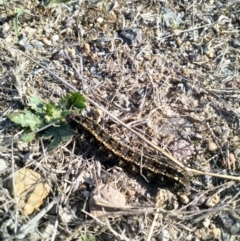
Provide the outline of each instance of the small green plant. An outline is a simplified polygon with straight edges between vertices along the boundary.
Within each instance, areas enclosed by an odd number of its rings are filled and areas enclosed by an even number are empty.
[[[51,140],[47,150],[51,151],[58,147],[62,142],[65,142],[71,139],[74,133],[70,129],[68,124],[66,121],[66,117],[71,113],[77,113],[86,108],[86,100],[79,92],[73,92],[62,98],[58,104],[51,101],[47,102],[35,95],[30,96],[30,100],[27,106],[27,108],[22,111],[10,113],[8,116],[9,119],[15,123],[20,125],[25,128],[24,134],[20,137],[23,141],[28,142],[33,141],[37,133],[39,133],[39,136],[43,139],[47,139]]]
[[[95,237],[90,237],[88,238],[84,236],[80,236],[78,240],[81,241],[95,241],[96,240]]]
[[[28,11],[20,8],[17,8],[15,11],[15,17],[13,22],[14,30],[17,38],[17,40],[19,35],[18,26],[18,20],[19,16],[20,16],[25,13],[29,13]]]

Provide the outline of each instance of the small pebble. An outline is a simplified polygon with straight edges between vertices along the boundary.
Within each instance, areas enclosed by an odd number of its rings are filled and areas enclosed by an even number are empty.
[[[6,164],[5,160],[1,159],[0,160],[0,172],[2,172],[7,168],[7,164]]]
[[[59,35],[56,35],[56,34],[52,36],[52,40],[53,42],[57,42],[59,39]]]
[[[99,17],[98,19],[97,17],[97,22],[100,23],[101,23],[105,20],[101,17]]]
[[[211,219],[207,218],[205,219],[204,219],[202,223],[203,225],[203,227],[208,228],[210,224],[210,220]]]
[[[215,151],[219,148],[218,147],[214,142],[210,141],[208,143],[208,147],[209,151]]]

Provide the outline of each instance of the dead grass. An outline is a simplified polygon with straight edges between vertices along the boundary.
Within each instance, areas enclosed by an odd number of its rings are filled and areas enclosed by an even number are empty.
[[[115,122],[107,113],[116,117],[150,141],[175,157],[186,167],[203,171],[239,176],[239,117],[240,113],[239,90],[239,34],[238,3],[229,3],[225,1],[180,2],[176,1],[127,1],[109,2],[104,0],[96,4],[85,1],[76,1],[50,9],[44,7],[36,1],[29,1],[25,6],[17,1],[10,1],[0,6],[0,106],[1,110],[0,157],[7,167],[1,173],[1,181],[0,236],[2,240],[12,240],[19,238],[32,240],[139,240],[240,240],[239,182],[206,176],[189,176],[190,188],[188,193],[171,187],[167,181],[161,183],[155,182],[148,183],[139,176],[134,176],[123,170],[104,161],[109,158],[104,150],[99,150],[99,144],[90,137],[84,130],[73,140],[52,153],[46,151],[47,143],[34,142],[27,145],[19,141],[20,129],[10,123],[6,116],[10,112],[23,108],[31,92],[49,100],[55,101],[75,87],[90,100],[87,111],[96,112],[96,107],[91,103],[96,103],[109,112],[98,111],[100,125],[116,138],[142,152],[156,155],[163,161],[171,161],[120,124]],[[12,197],[4,184],[15,171],[23,167],[27,167],[40,173],[51,187],[51,193],[39,210],[26,218],[18,208],[16,198]],[[89,199],[94,187],[98,188],[101,183],[107,184],[125,197],[126,204],[107,203],[103,196],[95,201],[106,215],[100,219],[89,212]],[[140,34],[130,47],[118,33],[125,28],[140,29]],[[14,10],[17,6],[29,10],[31,14],[25,14],[19,17],[19,41],[16,40],[13,26]],[[64,80],[65,84],[27,57],[29,56]],[[106,212],[107,206],[111,210]]]

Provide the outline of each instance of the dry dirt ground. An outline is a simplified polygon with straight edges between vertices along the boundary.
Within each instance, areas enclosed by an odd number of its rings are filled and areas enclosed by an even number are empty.
[[[144,0],[120,1],[108,0],[73,0],[66,4],[47,5],[47,1],[33,1],[0,0],[0,174],[0,240],[134,240],[186,240],[190,241],[205,240],[240,240],[240,136],[240,88],[239,67],[240,38],[239,1],[209,0],[184,1]],[[86,96],[88,105],[85,114],[94,113],[98,115],[98,124],[116,139],[144,155],[148,152],[161,162],[171,166],[164,171],[176,177],[175,173],[184,178],[184,185],[162,175],[151,179],[150,168],[146,176],[141,175],[141,163],[134,175],[128,169],[116,164],[117,154],[110,157],[105,148],[84,129],[79,127],[74,137],[52,152],[47,151],[49,142],[36,139],[28,144],[19,140],[23,129],[11,122],[7,117],[9,113],[25,109],[32,93],[48,101],[56,102],[75,88]],[[140,138],[127,128],[115,121],[114,116],[145,137]],[[196,175],[196,170],[224,175],[220,178],[209,175]],[[29,178],[21,196],[16,190]],[[38,204],[31,204],[29,200],[39,194]],[[162,149],[153,148],[145,139]],[[35,179],[40,184],[36,190]],[[178,159],[180,166],[173,161]],[[21,177],[14,175],[21,173]]]

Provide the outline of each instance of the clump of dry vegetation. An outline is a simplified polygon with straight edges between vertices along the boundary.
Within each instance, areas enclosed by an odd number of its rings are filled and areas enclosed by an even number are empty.
[[[47,1],[29,1],[23,5],[20,1],[0,1],[0,106],[1,110],[0,137],[0,195],[0,240],[7,240],[200,240],[240,240],[240,219],[239,182],[240,178],[239,147],[240,94],[239,89],[239,3],[226,1],[166,1],[150,0],[138,1],[74,0],[49,6]],[[134,169],[125,163],[127,158],[119,160],[119,153],[109,151],[107,140],[100,143],[96,133],[77,124],[70,125],[74,134],[57,147],[49,148],[51,142],[37,137],[26,143],[21,140],[24,129],[14,124],[8,117],[27,108],[32,101],[31,96],[38,96],[45,103],[51,103],[54,107],[64,97],[71,95],[72,91],[81,93],[87,101],[86,109],[80,113],[93,119],[98,133],[104,133],[114,143],[121,143],[122,151],[130,149],[142,154],[141,164]],[[152,179],[154,159],[160,162],[166,175],[155,175]],[[66,117],[72,106],[62,106],[65,114],[59,118]],[[23,127],[29,119],[26,115],[21,121]],[[184,180],[178,184],[176,173]],[[149,156],[148,162],[144,162],[144,156]],[[49,138],[57,134],[55,130]]]

